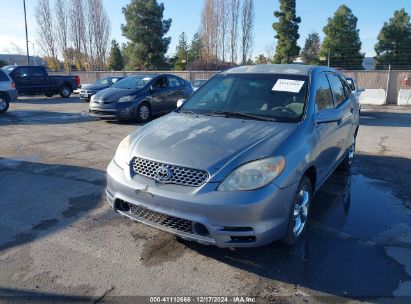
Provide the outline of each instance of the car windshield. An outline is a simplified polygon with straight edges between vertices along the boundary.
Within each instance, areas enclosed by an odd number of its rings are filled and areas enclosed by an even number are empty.
[[[18,66],[6,66],[2,68],[3,71],[9,74]]]
[[[104,78],[99,80],[95,83],[95,85],[100,86],[108,86],[112,84],[111,79],[109,76],[108,78]]]
[[[297,122],[302,119],[304,112],[308,82],[308,76],[294,75],[250,74],[222,74],[213,78],[204,85],[193,95],[189,98],[179,110],[181,112],[185,112],[208,115],[223,115],[231,117],[237,117],[254,119],[269,120],[281,122]]]
[[[122,89],[141,89],[145,87],[152,79],[152,77],[150,76],[138,75],[140,76],[130,76],[123,79],[117,82],[112,86],[113,88]]]

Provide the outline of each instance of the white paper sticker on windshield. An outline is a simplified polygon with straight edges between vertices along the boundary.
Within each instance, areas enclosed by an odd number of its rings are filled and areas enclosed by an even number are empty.
[[[149,81],[153,78],[148,77],[146,77],[142,79],[144,80],[142,81]]]
[[[294,80],[284,79],[278,79],[276,83],[272,89],[274,91],[282,91],[286,92],[299,93],[305,82],[305,81]]]

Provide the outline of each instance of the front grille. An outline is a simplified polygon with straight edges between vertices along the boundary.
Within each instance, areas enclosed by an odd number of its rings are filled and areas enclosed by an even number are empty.
[[[183,232],[193,234],[193,224],[191,221],[174,217],[143,208],[143,207],[130,204],[129,203],[130,211],[137,219],[143,219],[153,223]]]
[[[207,172],[202,170],[194,169],[171,165],[140,158],[135,158],[132,162],[132,166],[134,173],[142,175],[151,178],[163,183],[169,183],[187,186],[191,186],[196,187],[200,186],[206,182],[209,176]],[[159,176],[158,171],[159,169],[163,169],[167,170],[169,174],[164,178]]]

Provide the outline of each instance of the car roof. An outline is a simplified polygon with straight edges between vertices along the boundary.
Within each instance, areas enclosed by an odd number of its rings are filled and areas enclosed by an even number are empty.
[[[253,65],[243,66],[232,68],[221,73],[224,74],[282,74],[299,75],[303,75],[307,76],[311,74],[314,70],[317,71],[331,71],[335,72],[335,70],[331,68],[323,66],[317,66],[294,64],[264,64],[260,65]]]

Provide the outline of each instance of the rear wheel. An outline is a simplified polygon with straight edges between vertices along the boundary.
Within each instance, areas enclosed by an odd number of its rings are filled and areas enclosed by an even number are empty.
[[[4,113],[8,110],[9,106],[9,98],[8,96],[4,94],[0,94],[0,113]]]
[[[64,85],[60,87],[60,95],[62,98],[66,98],[70,97],[70,96],[72,92],[70,87],[66,85]]]
[[[151,111],[149,106],[147,103],[143,103],[138,107],[137,112],[137,117],[138,121],[142,122],[146,122],[150,119],[151,115]]]
[[[310,179],[305,175],[301,180],[296,192],[290,214],[288,227],[287,232],[282,242],[287,245],[293,245],[297,243],[301,238],[305,232],[308,220],[310,205],[312,198],[312,185]]]

